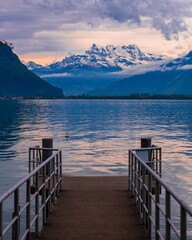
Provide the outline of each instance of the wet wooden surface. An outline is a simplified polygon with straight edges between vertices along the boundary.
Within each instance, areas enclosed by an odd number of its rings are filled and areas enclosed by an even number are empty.
[[[141,221],[133,199],[128,191],[128,177],[107,177],[109,176],[101,177],[67,177],[63,176],[63,190],[60,195],[52,212],[38,239],[51,240],[113,240],[136,239],[140,240],[147,239],[147,233]]]

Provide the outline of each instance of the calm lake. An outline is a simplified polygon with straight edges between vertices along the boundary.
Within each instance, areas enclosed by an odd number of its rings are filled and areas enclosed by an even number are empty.
[[[136,100],[0,100],[0,193],[5,191],[28,172],[28,148],[37,145],[41,145],[41,138],[50,137],[54,138],[54,147],[62,149],[63,153],[63,171],[65,175],[127,175],[127,153],[129,148],[140,147],[140,137],[151,137],[154,144],[162,148],[163,164],[163,177],[191,206],[192,204],[192,108],[192,101]],[[68,140],[64,137],[68,134],[70,137]]]

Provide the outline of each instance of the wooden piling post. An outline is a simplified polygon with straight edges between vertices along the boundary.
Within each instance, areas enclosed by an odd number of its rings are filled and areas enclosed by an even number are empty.
[[[53,139],[51,138],[43,138],[42,141],[42,148],[53,148]],[[44,161],[52,155],[52,151],[50,150],[43,150],[42,155],[42,160]]]
[[[151,177],[146,169],[144,179],[145,177],[145,183],[147,182],[148,187],[150,188],[148,193],[147,195],[144,189],[144,192],[145,204],[149,212],[151,212],[151,199],[149,195],[149,193],[152,189],[151,188]],[[141,148],[148,148],[152,146],[151,141],[152,143],[151,138],[141,138]],[[151,222],[149,216],[147,212],[145,212],[145,225],[148,230],[149,236],[151,235]],[[151,167],[152,151],[153,150],[146,150],[148,153],[148,161],[147,166],[148,164],[150,168]]]
[[[141,148],[146,148],[151,147],[151,141],[152,143],[151,138],[141,138]]]
[[[43,138],[42,141],[42,148],[48,148],[52,149],[53,147],[53,139],[51,138]],[[53,151],[44,149],[42,152],[42,160],[44,161],[50,157],[52,155]],[[46,166],[46,176],[50,177],[53,167],[53,162],[51,165],[50,161]],[[46,218],[47,218],[50,212],[52,199],[50,198],[48,202],[46,204],[46,214],[45,212]],[[49,194],[50,194],[51,188],[51,180],[49,180],[48,185],[48,189],[46,191],[46,200]]]

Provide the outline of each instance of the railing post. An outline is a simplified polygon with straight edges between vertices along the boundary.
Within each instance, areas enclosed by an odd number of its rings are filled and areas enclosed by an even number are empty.
[[[26,190],[26,203],[28,203],[28,205],[26,211],[26,230],[28,230],[29,231],[27,235],[27,240],[30,240],[31,238],[31,232],[30,227],[31,229],[30,224],[30,213],[31,215],[30,210],[30,205],[31,205],[30,201],[30,197],[31,191],[30,192],[31,188],[31,183],[30,178],[28,181],[27,179]]]
[[[141,164],[142,163],[138,162],[138,180],[137,178],[138,182],[138,206],[139,212],[141,215]]]
[[[60,180],[59,171],[59,156],[57,153],[56,160],[56,170],[57,168],[56,173],[56,181],[57,185],[56,194],[57,199],[59,195],[59,178]]]
[[[128,190],[131,191],[131,187],[130,185],[131,183],[130,178],[131,170],[130,159],[131,153],[129,149],[128,152]]]
[[[180,221],[180,228],[181,230],[180,239],[185,240],[187,240],[187,218],[185,209],[181,206],[180,210],[181,212],[180,211],[181,216]]]
[[[36,237],[38,237],[39,229],[39,171],[37,171],[36,176],[36,185],[35,189],[36,193],[35,202],[35,213],[36,217],[35,226],[35,233]]]
[[[47,212],[47,217],[51,211],[51,206],[52,202],[51,197],[52,199],[51,192],[51,162],[48,162],[48,170],[49,168],[48,175],[48,179],[49,177],[48,182],[48,193],[47,194],[48,200],[47,205],[48,203]]]
[[[161,162],[162,158],[162,153],[160,148],[159,153],[159,174],[161,178],[162,176],[162,160]]]
[[[52,166],[53,164],[52,173],[53,173],[52,178],[52,186],[53,184],[52,189],[54,189],[52,198],[54,198],[52,200],[54,206],[55,204],[56,194],[56,190],[55,185],[56,181],[55,166],[55,157],[51,160],[53,161]]]
[[[159,205],[160,201],[159,190],[160,188],[159,183],[156,179],[155,184],[155,239],[158,240],[159,240],[159,234],[158,234],[160,227],[160,214]]]
[[[43,217],[42,215],[43,225],[46,223],[47,214],[46,216],[47,213],[47,209],[46,198],[46,188],[45,184],[46,178],[46,166],[43,167],[42,176],[42,182],[44,185],[42,189],[42,205],[44,206],[43,209],[42,213]]]
[[[170,192],[169,194],[168,190],[166,190],[165,195],[165,204],[166,204],[165,206],[166,210],[165,208],[166,212],[166,220],[165,218],[166,224],[166,239],[171,239],[171,230],[169,221],[171,217],[171,211],[170,196]]]
[[[151,199],[152,189],[152,177],[151,173],[149,173],[148,180],[148,221],[147,219],[148,225],[148,235],[150,239],[151,237],[151,225],[152,209],[152,203]]]
[[[3,238],[3,202],[1,202],[0,205],[0,240],[4,239]]]
[[[28,151],[29,157],[28,155],[29,159],[28,165],[29,169],[28,169],[30,174],[31,170],[31,149],[29,147],[29,153]]]
[[[60,179],[61,177],[60,184],[60,191],[62,191],[62,154],[61,150],[59,154],[60,158],[60,162],[59,160],[60,164]]]
[[[131,190],[132,194],[134,194],[134,190],[133,188],[134,182],[133,184],[134,178],[134,173],[133,160],[134,157],[132,153],[131,158]]]
[[[135,156],[134,159],[134,197],[136,203],[137,197],[137,162]]]
[[[16,189],[14,193],[14,216],[17,218],[14,225],[14,234],[15,240],[19,240],[19,227],[20,229],[19,222],[19,189]]]
[[[146,207],[146,201],[147,203],[146,199],[147,201],[146,196],[146,187],[145,189],[146,181],[146,170],[142,165],[142,175],[143,173],[142,178],[142,200],[143,204],[142,206],[143,220],[145,227],[146,225],[146,209],[145,211]]]

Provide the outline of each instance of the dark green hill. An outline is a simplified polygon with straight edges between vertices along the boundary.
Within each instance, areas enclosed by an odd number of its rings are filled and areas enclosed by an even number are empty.
[[[192,95],[192,70],[173,70],[171,71],[160,71],[148,72],[143,74],[139,74],[122,80],[116,82],[109,85],[105,89],[96,90],[90,93],[90,95],[103,96],[127,96],[131,94],[142,93],[146,93],[154,95],[155,94],[181,94]]]
[[[0,95],[4,96],[17,97],[21,96],[22,97],[63,97],[63,93],[61,89],[53,86],[46,82],[36,75],[27,69],[27,67],[23,64],[20,61],[16,54],[13,53],[11,47],[4,43],[0,42]]]

